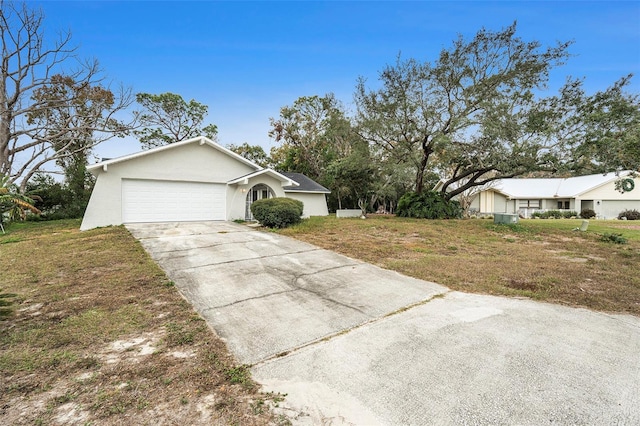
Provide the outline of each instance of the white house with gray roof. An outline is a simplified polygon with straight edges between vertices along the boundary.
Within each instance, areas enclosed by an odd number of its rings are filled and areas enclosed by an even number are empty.
[[[608,219],[616,218],[621,211],[632,209],[640,210],[640,179],[632,176],[630,170],[620,173],[596,174],[576,177],[562,178],[517,178],[497,180],[491,185],[480,192],[472,202],[471,208],[479,214],[506,213],[516,213],[523,217],[530,217],[536,211],[559,210],[570,210],[579,213],[584,209],[594,209],[597,218]],[[615,182],[622,178],[623,190],[616,190]]]
[[[204,137],[191,139],[113,159],[102,161],[87,168],[96,178],[96,183],[84,216],[81,229],[89,229],[102,226],[119,225],[123,223],[252,219],[250,208],[252,203],[260,199],[275,197],[288,197],[301,200],[304,204],[304,217],[328,214],[326,196],[330,191],[301,174],[286,174],[262,167]]]

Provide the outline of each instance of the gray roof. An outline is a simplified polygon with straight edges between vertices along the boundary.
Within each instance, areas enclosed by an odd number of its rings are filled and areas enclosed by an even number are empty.
[[[306,192],[327,193],[331,193],[331,191],[304,175],[300,173],[286,172],[281,172],[281,174],[294,181],[300,184],[297,186],[286,186],[282,188],[286,192]]]

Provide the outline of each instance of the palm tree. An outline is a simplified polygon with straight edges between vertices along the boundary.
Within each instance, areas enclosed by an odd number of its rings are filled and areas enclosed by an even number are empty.
[[[30,211],[36,214],[41,214],[40,210],[33,205],[34,203],[35,195],[33,198],[20,193],[17,185],[10,182],[8,176],[0,176],[0,228],[4,234],[5,232],[3,224],[6,213],[9,220],[24,220],[26,216],[26,212]]]

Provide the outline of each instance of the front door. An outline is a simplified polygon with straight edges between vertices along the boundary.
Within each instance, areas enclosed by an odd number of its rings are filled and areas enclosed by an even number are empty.
[[[275,197],[273,191],[269,186],[263,184],[259,184],[252,187],[247,194],[246,203],[245,220],[250,221],[255,220],[251,211],[251,207],[252,203],[258,200],[263,199]]]

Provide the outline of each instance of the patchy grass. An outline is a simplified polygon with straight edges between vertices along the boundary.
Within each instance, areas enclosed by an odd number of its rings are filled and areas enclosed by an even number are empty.
[[[229,424],[258,425],[278,422],[264,404],[272,401],[279,402],[280,396],[260,393],[246,367],[235,363],[222,341],[217,338],[125,228],[114,227],[78,232],[79,221],[12,224],[6,235],[0,235],[0,281],[5,292],[16,293],[13,316],[0,323],[0,416],[5,424]],[[254,409],[259,402],[261,410]]]
[[[418,278],[436,282],[460,291],[523,297],[605,311],[640,314],[640,224],[627,221],[591,221],[587,232],[571,231],[582,223],[579,219],[522,220],[517,225],[495,225],[492,220],[423,220],[399,218],[391,216],[372,216],[365,220],[360,219],[312,218],[298,225],[279,232],[331,250]],[[620,235],[626,240],[627,244],[613,244],[601,241],[606,233]]]

